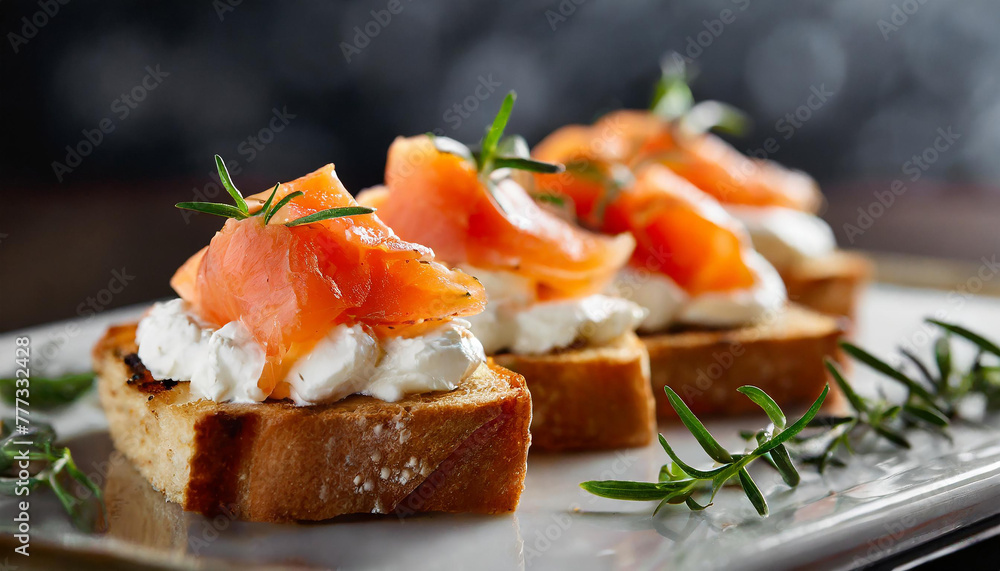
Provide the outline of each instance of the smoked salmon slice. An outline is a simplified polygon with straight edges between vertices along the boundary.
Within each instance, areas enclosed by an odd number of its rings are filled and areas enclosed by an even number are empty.
[[[608,114],[596,122],[594,127],[612,141],[608,145],[626,149],[627,163],[634,167],[650,162],[657,162],[666,166],[721,202],[752,206],[780,206],[814,213],[821,203],[821,194],[815,181],[806,174],[788,169],[773,161],[747,157],[720,138],[710,133],[681,133],[676,125],[648,111],[622,110]]]
[[[293,356],[304,353],[335,326],[344,323],[363,323],[381,332],[480,312],[485,306],[485,292],[476,278],[436,263],[430,249],[402,240],[374,214],[336,218],[290,227],[284,223],[329,208],[354,206],[358,204],[340,182],[332,164],[277,188],[274,203],[295,192],[302,192],[265,223],[263,215],[228,220],[207,246],[188,260],[176,273],[170,283],[201,319],[217,327],[239,319],[266,351],[268,364],[258,385],[269,394],[281,379]],[[259,209],[271,192],[246,198],[251,213]]]
[[[749,237],[740,224],[727,213],[716,200],[664,166],[653,162],[626,172],[630,177],[616,176],[613,170],[626,168],[607,160],[598,130],[579,126],[570,126],[556,131],[536,146],[532,155],[538,160],[562,162],[568,166],[565,172],[557,175],[535,174],[535,185],[539,191],[567,197],[572,202],[578,219],[596,229],[612,234],[628,232],[636,239],[636,247],[629,264],[632,269],[665,274],[691,295],[714,291],[726,291],[751,287],[756,279],[747,258],[752,249]]]
[[[601,291],[630,257],[634,242],[628,235],[608,236],[587,231],[540,207],[521,185],[509,178],[498,180],[490,190],[473,162],[459,155],[439,150],[429,135],[395,139],[388,152],[384,187],[358,196],[360,203],[378,208],[379,216],[403,238],[429,245],[438,257],[449,264],[466,264],[482,269],[511,271],[534,280],[541,299],[576,297]]]

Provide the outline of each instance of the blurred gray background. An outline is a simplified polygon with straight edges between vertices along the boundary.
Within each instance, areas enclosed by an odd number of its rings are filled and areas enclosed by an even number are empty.
[[[700,70],[693,86],[697,97],[723,100],[748,110],[756,125],[748,137],[731,140],[739,149],[807,170],[821,181],[830,202],[824,212],[845,247],[978,261],[995,254],[1000,243],[996,220],[1000,212],[1000,4],[993,0],[689,0],[668,2],[580,0],[503,2],[387,0],[338,2],[207,0],[194,3],[57,0],[6,1],[1,4],[4,134],[0,141],[0,179],[5,205],[0,211],[0,263],[4,269],[0,331],[169,295],[168,278],[184,259],[208,241],[219,220],[181,215],[171,204],[184,200],[221,199],[211,159],[216,152],[235,165],[236,182],[251,193],[334,161],[346,186],[355,191],[381,181],[386,148],[394,137],[435,130],[468,142],[478,139],[508,89],[520,94],[510,127],[534,142],[564,123],[591,121],[612,108],[646,106],[663,52],[676,49]]]

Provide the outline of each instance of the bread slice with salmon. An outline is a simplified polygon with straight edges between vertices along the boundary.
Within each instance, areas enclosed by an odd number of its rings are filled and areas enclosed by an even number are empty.
[[[495,365],[484,364],[453,391],[409,396],[392,404],[361,395],[314,407],[298,407],[289,402],[220,403],[192,396],[189,383],[166,383],[154,380],[136,356],[135,325],[112,327],[94,348],[94,367],[99,376],[98,389],[114,445],[154,487],[186,510],[211,515],[226,512],[251,521],[322,520],[353,513],[406,514],[429,511],[491,513],[515,510],[523,486],[532,405],[522,377]]]
[[[786,168],[772,159],[747,156],[710,131],[717,128],[731,133],[743,130],[747,123],[741,112],[724,103],[716,101],[696,101],[688,84],[689,76],[682,57],[669,53],[661,62],[662,74],[649,110],[617,110],[604,115],[591,126],[563,129],[558,137],[560,146],[579,145],[580,136],[599,148],[606,159],[636,169],[649,164],[661,164],[720,203],[748,229],[755,247],[784,277],[790,299],[802,305],[830,315],[854,317],[858,298],[871,273],[869,262],[861,254],[839,250],[832,230],[817,214],[824,200],[816,181],[806,173]],[[545,146],[551,147],[557,144],[551,137]]]
[[[637,243],[629,262],[612,283],[612,291],[642,305],[648,313],[638,330],[649,354],[652,384],[659,414],[673,415],[662,387],[671,386],[698,414],[724,415],[749,412],[738,399],[731,398],[736,387],[753,383],[774,396],[784,407],[811,403],[829,382],[822,360],[838,355],[836,340],[843,332],[837,320],[789,303],[787,291],[777,270],[755,250],[746,228],[714,197],[659,160],[635,160],[636,146],[643,148],[659,133],[649,121],[622,122],[616,125],[566,126],[549,135],[532,150],[534,159],[566,163],[565,173],[535,173],[532,180],[536,195],[560,198],[579,225],[613,235],[629,233]],[[798,192],[785,197],[790,204],[805,200]],[[755,186],[750,195],[756,198],[765,191]]]
[[[486,300],[483,286],[471,276],[438,263],[429,248],[400,239],[370,209],[359,206],[329,166],[246,200],[231,181],[221,158],[216,157],[221,179],[236,204],[181,203],[177,206],[227,218],[209,244],[180,268],[171,282],[179,298],[153,304],[138,323],[111,328],[93,350],[100,395],[115,446],[155,488],[188,510],[209,514],[225,511],[252,521],[320,520],[351,513],[408,513],[426,511],[494,513],[514,511],[522,490],[530,438],[531,400],[522,377],[488,360],[465,319],[483,310]]]
[[[384,185],[362,192],[358,202],[377,209],[382,220],[404,239],[430,246],[439,260],[476,277],[485,288],[488,301],[485,312],[467,318],[488,356],[524,375],[533,400],[532,449],[552,451],[605,449],[647,445],[655,433],[654,398],[650,389],[646,351],[633,332],[644,314],[638,305],[603,291],[630,256],[635,243],[629,235],[604,235],[579,228],[554,213],[539,207],[517,178],[517,173],[560,170],[562,166],[529,160],[526,145],[519,137],[502,135],[514,102],[513,92],[506,97],[495,120],[476,153],[455,140],[427,135],[395,139],[388,152]]]

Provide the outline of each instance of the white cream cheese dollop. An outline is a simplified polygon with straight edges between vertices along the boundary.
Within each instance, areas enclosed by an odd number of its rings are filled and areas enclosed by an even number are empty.
[[[486,359],[483,346],[470,330],[468,321],[455,319],[426,334],[410,338],[399,337],[388,339],[383,346],[385,354],[371,378],[371,382],[362,393],[390,402],[396,401],[408,394],[436,391],[449,391],[457,388],[457,383],[473,373]]]
[[[666,275],[627,268],[620,271],[610,291],[643,306],[649,314],[639,327],[640,332],[659,332],[676,323],[712,327],[735,327],[759,321],[769,315],[783,310],[787,301],[787,291],[777,271],[758,252],[748,252],[748,265],[756,276],[754,287],[723,292],[714,292],[691,296]]]
[[[232,321],[220,329],[203,334],[206,347],[202,358],[196,365],[194,373],[191,378],[191,393],[210,400],[240,402],[261,402],[268,396],[259,388],[257,382],[261,375],[266,361],[265,351],[252,337],[250,333],[240,321]]]
[[[136,339],[138,346],[138,355],[143,364],[156,379],[192,379],[196,365],[200,363],[207,348],[207,339],[203,338],[206,327],[188,312],[184,301],[179,298],[165,302],[155,303],[139,323],[137,328]]]
[[[534,284],[529,280],[512,272],[487,270],[465,266],[462,270],[475,276],[485,286],[488,302],[486,310],[479,314],[467,317],[473,333],[482,343],[487,354],[508,350],[521,354],[542,354],[566,347],[579,340],[598,345],[606,343],[628,331],[634,331],[647,314],[638,304],[616,297],[598,294],[573,299],[546,301],[537,301]]]
[[[360,325],[334,327],[328,335],[318,342],[310,352],[296,361],[286,378],[290,391],[290,396],[296,404],[303,405],[320,402],[332,402],[363,390],[368,384],[379,359],[379,342]]]
[[[755,249],[777,268],[787,268],[804,260],[818,258],[831,254],[836,248],[836,242],[833,230],[825,221],[812,214],[785,207],[763,207],[736,205],[727,205],[726,210],[744,224],[749,232]]]
[[[298,405],[334,402],[352,394],[367,394],[385,401],[396,401],[410,394],[454,389],[486,360],[482,346],[470,331],[468,322],[453,320],[425,334],[410,338],[393,338],[381,342],[360,325],[337,325],[308,353],[297,360],[285,380],[292,400]],[[181,299],[155,304],[139,323],[136,336],[139,358],[156,379],[191,380],[191,392],[195,396],[220,402],[261,402],[268,397],[257,385],[265,363],[265,352],[240,321],[233,321],[215,331],[200,323]]]

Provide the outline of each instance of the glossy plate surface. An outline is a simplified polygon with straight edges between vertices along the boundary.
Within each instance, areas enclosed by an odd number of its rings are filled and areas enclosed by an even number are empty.
[[[803,566],[813,569],[840,569],[874,561],[1000,512],[1000,432],[990,426],[953,428],[954,442],[922,433],[913,433],[914,450],[905,453],[890,449],[854,458],[847,469],[833,469],[822,477],[803,466],[803,483],[791,491],[765,466],[754,470],[755,479],[769,501],[771,516],[762,520],[739,490],[724,490],[709,511],[695,513],[674,505],[651,518],[653,504],[617,502],[593,497],[579,489],[577,483],[590,479],[654,480],[666,457],[658,445],[616,452],[563,455],[531,454],[525,491],[516,514],[494,517],[435,514],[408,518],[359,516],[310,525],[249,524],[221,516],[211,521],[165,502],[126,462],[114,459],[95,394],[50,418],[83,469],[105,485],[111,517],[109,534],[97,536],[76,532],[50,494],[32,494],[32,547],[49,560],[70,557],[76,565],[102,567],[113,560],[169,567],[303,566],[396,569],[659,569],[776,569]],[[860,344],[885,357],[901,344],[928,356],[934,330],[920,322],[928,314],[964,325],[1000,339],[1000,300],[939,291],[874,286],[867,293],[858,330]],[[14,336],[31,335],[34,374],[89,369],[89,349],[108,323],[133,320],[144,308],[134,308],[0,336],[0,347],[11,348],[11,358],[0,370],[6,374],[13,368]],[[707,423],[711,431],[731,449],[742,446],[736,431],[762,427],[764,418],[744,418]],[[661,430],[681,456],[699,467],[710,463],[687,432],[662,423]],[[865,393],[876,391],[876,378],[857,366],[851,376]],[[15,507],[10,497],[0,499],[0,526],[9,531]],[[10,552],[10,537],[4,534],[5,554]],[[959,342],[967,359],[972,350]]]

